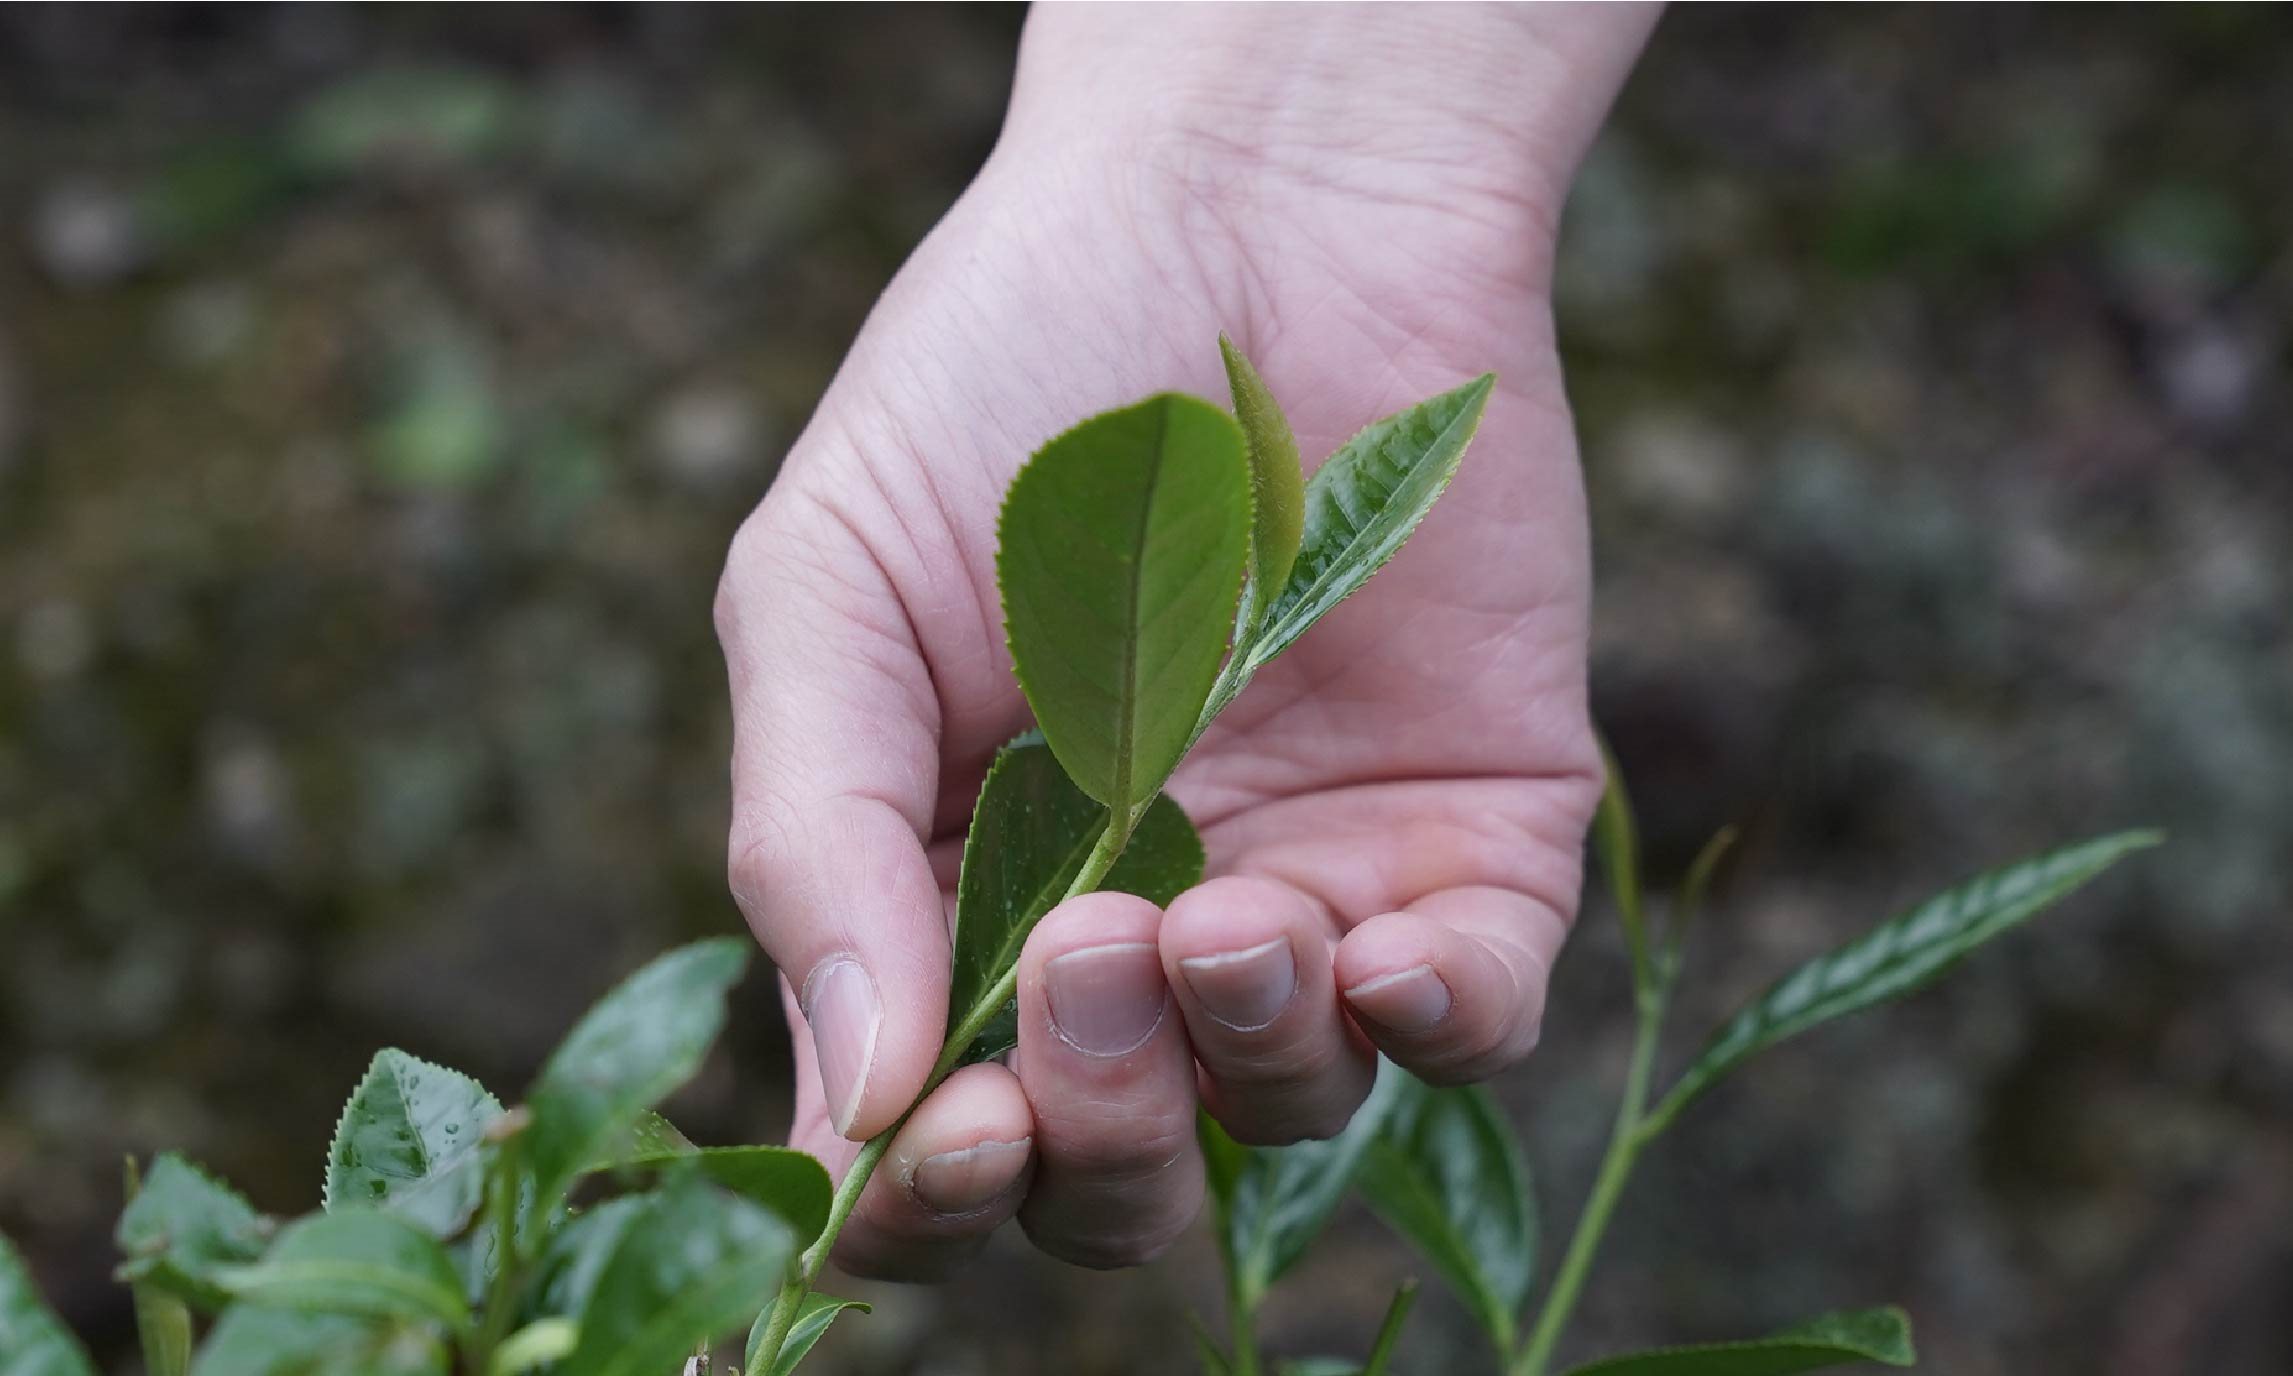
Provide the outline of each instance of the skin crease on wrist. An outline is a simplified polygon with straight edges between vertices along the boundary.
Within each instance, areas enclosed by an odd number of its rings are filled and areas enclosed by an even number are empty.
[[[1493,367],[1502,379],[1465,468],[1409,549],[1260,677],[1213,728],[1170,785],[1203,830],[1213,878],[1163,910],[1119,894],[1085,894],[1047,916],[1020,961],[1021,1046],[1014,1066],[970,1066],[936,1090],[898,1132],[837,1245],[838,1262],[870,1274],[943,1275],[1012,1216],[1051,1254],[1094,1266],[1143,1261],[1188,1225],[1202,1197],[1192,1118],[1198,1097],[1239,1139],[1270,1144],[1338,1131],[1366,1092],[1375,1048],[1436,1081],[1476,1080],[1527,1054],[1577,887],[1580,843],[1600,779],[1582,699],[1589,572],[1579,479],[1544,297],[1561,191],[1645,34],[1652,12],[1619,8],[1044,6],[1031,18],[1005,134],[977,181],[891,284],[728,560],[717,609],[735,707],[732,886],[783,979],[799,1070],[794,1142],[842,1170],[861,1140],[897,1122],[920,1088],[945,1026],[950,895],[972,800],[991,752],[1029,721],[1002,640],[992,547],[1002,489],[1029,450],[1083,416],[1167,387],[1222,397],[1216,335],[1231,331],[1286,405],[1310,462],[1364,424]]]

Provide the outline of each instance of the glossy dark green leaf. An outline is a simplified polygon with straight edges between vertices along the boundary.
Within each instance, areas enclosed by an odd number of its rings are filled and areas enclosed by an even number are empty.
[[[1925,985],[1974,948],[2007,931],[2089,881],[2128,854],[2158,844],[2160,833],[2134,830],[2097,838],[1994,870],[1936,896],[1790,973],[1771,987],[1718,1032],[1649,1119],[1649,1132],[1660,1131],[1687,1103],[1757,1052],[1810,1028]]]
[[[1304,521],[1305,481],[1296,440],[1284,413],[1249,359],[1222,334],[1219,341],[1236,416],[1246,441],[1252,479],[1253,517],[1249,575],[1239,621],[1238,646],[1247,646],[1287,582],[1301,544]]]
[[[1346,1129],[1334,1138],[1278,1148],[1251,1148],[1238,1145],[1206,1114],[1198,1118],[1217,1236],[1233,1284],[1245,1307],[1252,1307],[1303,1254],[1352,1186],[1388,1115],[1416,1083],[1389,1063],[1382,1063],[1376,1087]]]
[[[416,1223],[397,1214],[373,1209],[354,1208],[308,1216],[288,1226],[258,1263],[216,1270],[214,1278],[240,1302],[270,1308],[297,1309],[432,1321],[454,1330],[464,1326],[470,1316],[462,1277],[440,1244]]]
[[[447,1376],[449,1354],[440,1334],[428,1325],[360,1316],[235,1303],[223,1315],[194,1360],[193,1376]]]
[[[656,1193],[640,1197],[618,1226],[615,1243],[574,1319],[580,1328],[577,1345],[555,1369],[557,1376],[655,1376],[676,1370],[698,1344],[715,1341],[744,1324],[772,1297],[798,1248],[794,1232],[772,1212],[707,1183],[696,1174],[669,1181]]]
[[[795,1233],[800,1246],[809,1246],[825,1226],[835,1187],[822,1164],[808,1153],[789,1148],[762,1145],[702,1148],[657,1152],[635,1158],[627,1164],[637,1167],[657,1167],[689,1162],[714,1183],[774,1212]]]
[[[1091,418],[1047,443],[1022,469],[1007,494],[999,526],[998,571],[1008,638],[1016,673],[1052,750],[1082,791],[1111,808],[1132,808],[1152,799],[1188,744],[1226,651],[1249,554],[1250,474],[1243,433],[1224,410],[1192,396],[1165,394]]]
[[[214,1180],[177,1154],[160,1155],[116,1225],[115,1240],[124,1258],[118,1274],[126,1282],[152,1285],[208,1310],[221,1307],[229,1297],[214,1277],[220,1269],[256,1261],[270,1242],[276,1222],[258,1214],[237,1192]]]
[[[1533,1283],[1538,1241],[1538,1221],[1529,1172],[1519,1140],[1500,1110],[1485,1092],[1470,1088],[1432,1090],[1412,1081],[1394,1105],[1359,1177],[1362,1192],[1378,1215],[1413,1244],[1437,1268],[1501,1353],[1513,1348],[1517,1315]]]
[[[6,1239],[0,1236],[0,1376],[94,1376],[94,1367],[78,1342],[46,1305],[20,1256]]]
[[[1479,423],[1496,379],[1488,374],[1373,424],[1342,445],[1306,484],[1302,542],[1291,573],[1248,660],[1253,667],[1271,660],[1362,584],[1396,553],[1449,483]]]
[[[1018,958],[1029,932],[1071,886],[1107,824],[1107,811],[1072,783],[1039,734],[1030,732],[1001,750],[987,774],[966,841],[959,884],[950,999],[950,1031],[966,1022]],[[1158,794],[1100,887],[1138,894],[1162,906],[1201,880],[1205,852],[1189,820],[1174,802]],[[975,1042],[972,1059],[987,1059],[1009,1049],[1017,1031],[1013,1018]]]
[[[872,1307],[865,1302],[841,1299],[814,1291],[807,1293],[775,1359],[768,1370],[770,1376],[788,1376],[819,1341],[838,1316],[848,1309],[867,1314]],[[769,1307],[758,1315],[744,1347],[744,1369],[753,1366],[771,1316]]]
[[[593,1166],[611,1144],[625,1139],[642,1114],[692,1076],[723,1024],[726,992],[739,979],[750,957],[746,942],[721,937],[675,949],[638,970],[585,1015],[551,1057],[528,1098],[533,1122],[522,1138],[524,1158],[533,1173],[535,1206],[544,1211],[554,1208],[577,1175]]]
[[[328,1210],[374,1205],[395,1208],[442,1238],[460,1232],[477,1210],[484,1183],[478,1152],[486,1125],[502,1112],[502,1105],[474,1079],[392,1048],[379,1052],[344,1107],[330,1145],[322,1197]]]
[[[1915,1360],[1908,1318],[1901,1310],[1890,1307],[1825,1315],[1766,1339],[1668,1348],[1609,1358],[1573,1369],[1568,1376],[1789,1376],[1794,1373],[1869,1362],[1908,1368]]]

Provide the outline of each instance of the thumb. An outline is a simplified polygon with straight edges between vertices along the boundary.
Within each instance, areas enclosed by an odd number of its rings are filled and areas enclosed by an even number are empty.
[[[853,526],[818,498],[783,485],[770,494],[735,539],[717,598],[716,619],[730,680],[734,725],[729,881],[754,933],[794,990],[811,1036],[820,1092],[832,1128],[845,1138],[864,1139],[891,1125],[920,1092],[943,1039],[947,999],[949,944],[942,900],[925,852],[937,786],[939,711],[902,602]]]

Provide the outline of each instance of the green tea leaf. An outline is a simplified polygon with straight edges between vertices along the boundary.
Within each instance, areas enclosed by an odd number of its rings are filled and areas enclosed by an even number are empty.
[[[720,937],[682,947],[652,961],[613,990],[583,1018],[549,1059],[528,1098],[533,1120],[523,1139],[523,1154],[534,1175],[534,1206],[544,1212],[555,1207],[577,1175],[592,1168],[608,1145],[623,1139],[644,1112],[691,1077],[723,1025],[726,992],[741,977],[749,958],[746,942]]]
[[[20,1256],[6,1239],[0,1236],[0,1376],[95,1376],[94,1366],[71,1333],[46,1305]]]
[[[322,1197],[328,1210],[377,1205],[395,1208],[439,1237],[452,1236],[466,1226],[480,1204],[484,1183],[479,1150],[485,1127],[502,1112],[502,1105],[473,1078],[393,1049],[380,1050],[342,1110],[330,1147]]]
[[[1390,1113],[1411,1091],[1414,1080],[1389,1063],[1382,1063],[1376,1087],[1346,1129],[1334,1138],[1278,1148],[1248,1148],[1234,1142],[1207,1114],[1197,1117],[1218,1238],[1234,1287],[1244,1307],[1252,1307],[1302,1255],[1350,1189]]]
[[[629,1195],[607,1200],[570,1217],[548,1235],[536,1264],[538,1280],[535,1304],[525,1318],[554,1317],[577,1321],[595,1291],[598,1280],[629,1227],[650,1204],[648,1195]]]
[[[1194,397],[1164,394],[1089,419],[1047,443],[1018,474],[1007,494],[999,525],[998,573],[1014,669],[1053,752],[1082,791],[1112,809],[1131,809],[1152,799],[1185,750],[1225,654],[1249,554],[1250,476],[1243,434],[1224,410]]]
[[[846,1310],[868,1313],[872,1307],[866,1302],[840,1299],[814,1291],[806,1293],[793,1323],[769,1371],[769,1376],[788,1376],[819,1341],[837,1317]],[[744,1347],[743,1368],[752,1367],[772,1316],[769,1307],[758,1315]]]
[[[289,1226],[257,1264],[220,1268],[214,1278],[240,1302],[271,1308],[296,1309],[433,1321],[458,1331],[470,1319],[461,1276],[439,1243],[410,1219],[378,1210],[349,1209],[309,1216]]]
[[[1491,373],[1373,424],[1348,441],[1316,471],[1305,487],[1302,541],[1290,578],[1271,609],[1264,632],[1246,656],[1252,669],[1275,658],[1332,608],[1366,582],[1399,549],[1449,483],[1479,423],[1495,381]]]
[[[556,1376],[654,1376],[677,1370],[698,1343],[713,1342],[748,1321],[773,1295],[798,1246],[793,1231],[771,1212],[708,1184],[696,1175],[670,1181],[652,1195],[639,1197],[619,1226],[617,1240],[579,1314],[568,1314],[580,1326],[577,1346],[556,1368]]]
[[[1072,884],[1107,824],[1107,812],[1071,782],[1039,734],[1030,732],[1001,750],[987,774],[966,841],[959,883],[950,997],[950,1032],[966,1022],[1018,959],[1028,934]],[[1101,887],[1136,894],[1162,906],[1201,880],[1204,858],[1203,846],[1181,808],[1160,794],[1147,809]],[[1009,1049],[1016,1037],[1015,1013],[975,1042],[970,1059],[988,1059]]]
[[[1394,1105],[1361,1173],[1360,1186],[1372,1209],[1398,1232],[1411,1241],[1442,1274],[1502,1354],[1513,1349],[1517,1314],[1533,1282],[1538,1242],[1538,1222],[1528,1169],[1520,1144],[1508,1121],[1485,1091],[1469,1088],[1433,1090],[1413,1085]]]
[[[557,1361],[572,1351],[578,1340],[578,1326],[570,1320],[559,1317],[549,1317],[532,1322],[506,1337],[496,1349],[488,1365],[488,1376],[516,1376]]]
[[[1247,357],[1223,333],[1219,341],[1235,412],[1246,441],[1252,481],[1253,511],[1250,566],[1236,638],[1237,648],[1247,647],[1287,581],[1301,544],[1304,520],[1304,476],[1296,440],[1281,408]]]
[[[119,1276],[132,1284],[148,1283],[208,1310],[219,1308],[230,1298],[214,1277],[221,1268],[257,1261],[277,1227],[274,1221],[256,1213],[238,1193],[215,1181],[177,1154],[169,1153],[157,1157],[137,1196],[120,1215],[114,1238],[124,1257]]]
[[[822,1164],[808,1153],[789,1148],[759,1145],[703,1148],[653,1153],[631,1159],[627,1164],[636,1167],[668,1166],[690,1161],[709,1180],[774,1212],[793,1232],[801,1246],[808,1246],[825,1227],[835,1187]]]
[[[1872,1362],[1905,1368],[1915,1362],[1908,1317],[1899,1309],[1889,1307],[1825,1315],[1766,1339],[1668,1348],[1604,1359],[1574,1369],[1568,1376],[1779,1376],[1831,1367]]]
[[[237,1304],[226,1310],[194,1361],[193,1376],[447,1376],[448,1354],[437,1331],[425,1325],[350,1315]]]
[[[1815,1026],[1921,987],[1976,947],[2004,933],[2100,874],[2124,856],[2160,843],[2160,832],[2130,831],[2097,838],[1995,870],[1938,895],[1836,949],[1805,964],[1769,988],[1715,1035],[1673,1089],[1649,1116],[1646,1133],[1661,1131],[1688,1103],[1753,1054]]]

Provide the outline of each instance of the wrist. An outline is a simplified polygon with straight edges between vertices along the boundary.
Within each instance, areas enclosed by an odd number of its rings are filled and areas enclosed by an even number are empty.
[[[1540,282],[1574,169],[1646,34],[1654,12],[1637,7],[1392,5],[1332,6],[1039,4],[1030,20],[1000,155],[1035,169],[1050,161],[1105,191],[1140,185],[1156,196],[1173,190],[1216,213],[1223,229],[1247,231],[1251,220],[1324,213],[1336,202],[1409,211],[1413,229],[1447,218],[1474,225],[1529,259]]]

